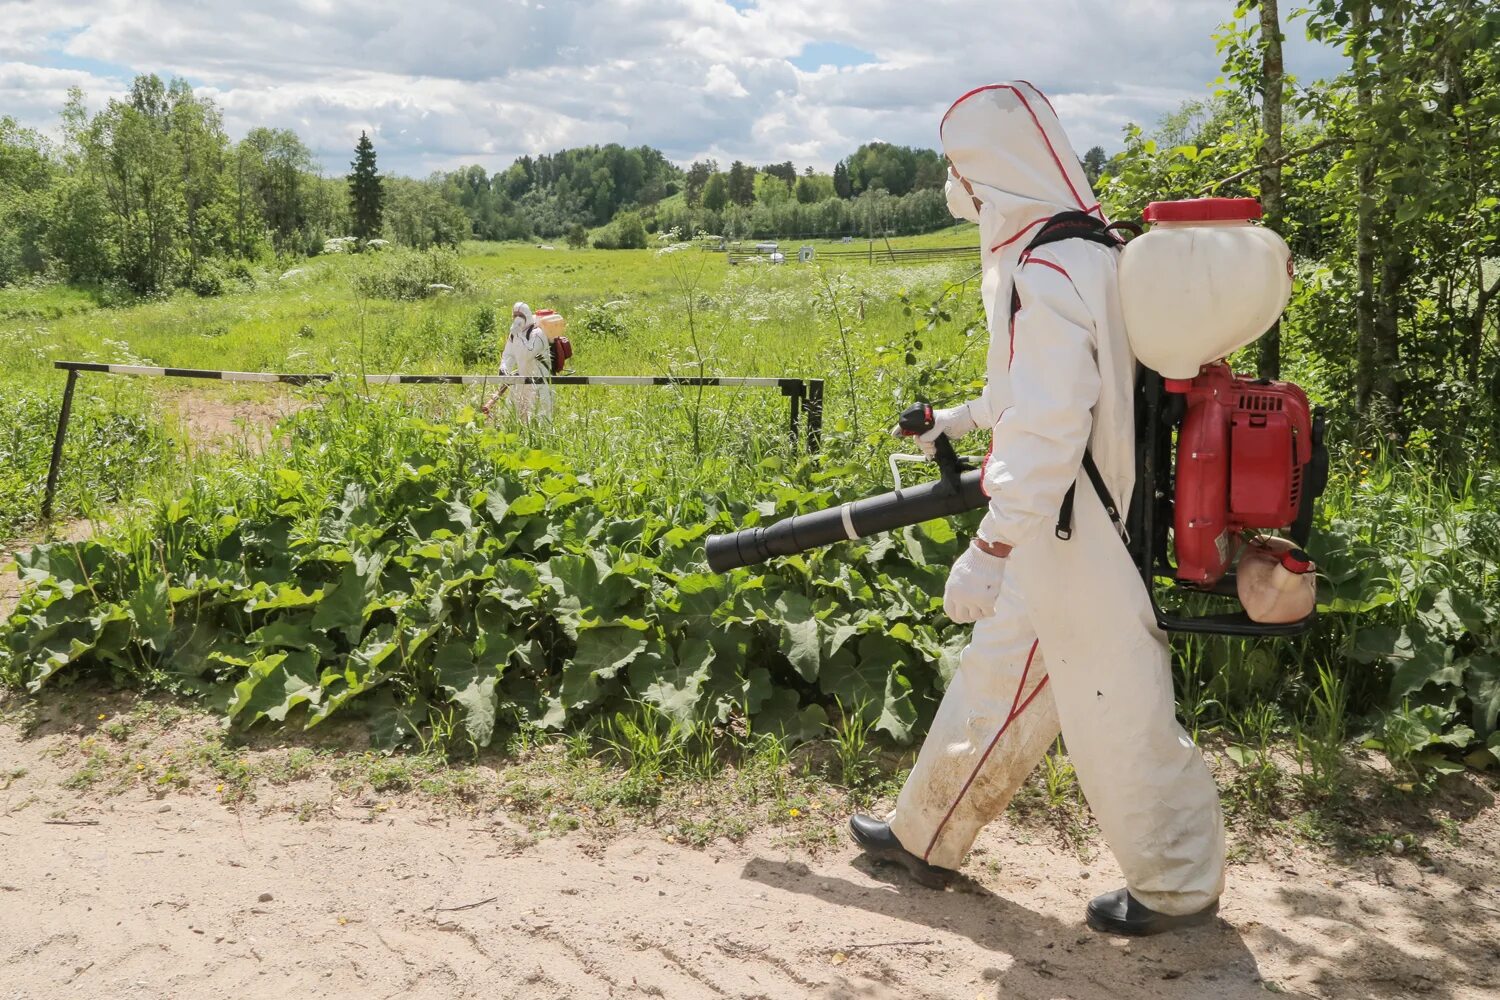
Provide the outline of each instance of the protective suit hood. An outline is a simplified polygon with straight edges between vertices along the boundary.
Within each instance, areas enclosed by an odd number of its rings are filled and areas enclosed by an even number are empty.
[[[534,312],[526,302],[516,302],[513,307],[512,315],[513,317],[512,330],[516,332],[530,328],[534,323]]]
[[[1071,145],[1047,98],[1029,83],[1018,81],[978,87],[959,98],[947,111],[939,128],[942,147],[949,162],[948,205],[955,216],[979,223],[983,274],[980,293],[987,313],[990,341],[987,388],[974,407],[978,425],[991,428],[1009,403],[1007,369],[1008,322],[1016,272],[1023,251],[1045,220],[1064,211],[1085,211],[1104,218]]]
[[[940,126],[941,142],[955,177],[950,175],[950,207],[961,207],[960,217],[991,224],[997,243],[987,243],[986,249],[1000,250],[1005,240],[1019,237],[1029,224],[1070,209],[1102,215],[1077,157],[1046,97],[1030,84],[1020,81],[980,87],[962,96],[947,111]],[[980,203],[979,215],[994,218],[974,219],[973,199]],[[954,187],[963,190],[967,198],[954,193]]]

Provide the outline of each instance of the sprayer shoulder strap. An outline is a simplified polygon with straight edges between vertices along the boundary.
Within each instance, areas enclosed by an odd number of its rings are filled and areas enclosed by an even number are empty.
[[[1117,533],[1123,532],[1123,519],[1109,492],[1090,450],[1086,449],[1083,458],[1082,465],[1083,469],[1106,511]],[[1061,504],[1056,529],[1056,537],[1065,541],[1071,538],[1076,487],[1076,482],[1069,486]]]

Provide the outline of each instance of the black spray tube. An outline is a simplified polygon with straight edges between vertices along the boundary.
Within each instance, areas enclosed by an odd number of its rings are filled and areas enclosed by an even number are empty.
[[[723,572],[847,540],[855,539],[981,508],[988,502],[981,485],[982,471],[969,468],[956,454],[945,434],[934,441],[941,478],[932,482],[870,497],[813,513],[797,515],[764,527],[754,527],[727,534],[710,536],[706,543],[707,562],[714,572]],[[923,433],[934,425],[931,407],[918,402],[901,415],[900,426],[909,434]]]
[[[754,527],[727,534],[710,536],[705,545],[709,567],[719,573],[846,540],[868,536],[980,508],[988,503],[981,486],[981,471],[972,469],[961,475],[954,490],[945,479],[863,499],[820,511],[792,516],[765,527]]]

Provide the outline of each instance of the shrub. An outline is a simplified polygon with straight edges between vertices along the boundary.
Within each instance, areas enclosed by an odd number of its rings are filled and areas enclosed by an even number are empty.
[[[220,263],[212,259],[203,259],[197,266],[188,282],[188,288],[201,297],[215,297],[223,294],[225,290],[226,276],[225,271]]]
[[[624,322],[615,308],[608,304],[590,303],[579,306],[571,320],[580,330],[594,338],[602,338],[619,339],[624,337],[627,331]]]
[[[625,212],[617,216],[594,240],[595,247],[601,249],[644,249],[647,245],[648,235],[640,215],[635,212]]]
[[[424,298],[434,293],[434,286],[447,286],[456,292],[464,292],[473,288],[473,281],[469,271],[460,263],[456,250],[444,247],[433,247],[422,251],[397,247],[381,253],[364,256],[355,277],[355,287],[362,295],[393,300],[414,300]]]
[[[587,247],[589,238],[587,229],[580,223],[574,223],[568,229],[566,236],[567,245],[573,249],[582,249]]]
[[[497,334],[498,326],[494,308],[486,304],[478,310],[472,323],[464,327],[459,344],[461,362],[465,367],[490,366],[497,364],[499,355]]]

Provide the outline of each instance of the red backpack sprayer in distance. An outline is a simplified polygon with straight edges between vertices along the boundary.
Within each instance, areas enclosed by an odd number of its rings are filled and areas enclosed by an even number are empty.
[[[1124,540],[1147,587],[1158,624],[1166,631],[1247,636],[1291,636],[1309,629],[1316,617],[1311,608],[1293,620],[1256,621],[1243,609],[1198,617],[1168,613],[1156,601],[1155,582],[1164,577],[1193,592],[1236,599],[1242,592],[1234,563],[1257,583],[1299,587],[1302,602],[1310,595],[1312,563],[1302,551],[1310,531],[1314,503],[1327,481],[1322,412],[1311,409],[1305,393],[1294,384],[1235,376],[1221,359],[1259,338],[1284,309],[1290,293],[1290,253],[1278,236],[1250,222],[1261,214],[1253,199],[1201,199],[1151,204],[1144,215],[1154,230],[1130,243],[1120,262],[1121,295],[1128,333],[1140,363],[1136,381],[1136,486],[1128,512],[1122,517],[1086,458],[1084,475],[1121,527]],[[708,566],[717,572],[983,507],[982,471],[968,467],[944,437],[937,440],[939,480],[707,539]],[[1033,245],[1069,238],[1117,241],[1096,220],[1083,232],[1072,218],[1044,225]],[[932,427],[932,408],[917,403],[901,415],[902,430],[915,435]],[[1057,525],[1063,538],[1071,523],[1071,490]],[[1290,539],[1261,539],[1260,531],[1286,531]]]

